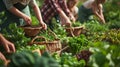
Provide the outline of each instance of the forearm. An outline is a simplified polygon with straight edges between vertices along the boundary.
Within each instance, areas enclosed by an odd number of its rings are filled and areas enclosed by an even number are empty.
[[[13,7],[9,9],[10,12],[19,17],[23,18],[25,14],[18,10],[17,8]]]
[[[99,21],[103,23],[104,25],[105,21],[104,17],[100,16],[102,15],[95,15],[98,17]]]
[[[38,6],[36,5],[32,7],[34,8],[33,9],[37,18],[40,23],[42,23],[43,22],[40,10]]]
[[[98,14],[96,14],[101,22],[104,23],[105,23],[104,15],[103,14],[103,9],[102,11],[103,8],[101,4],[98,6],[98,11],[100,12],[95,12]]]
[[[60,6],[68,17],[71,17],[71,13],[67,6],[67,4],[66,0],[62,0],[64,1],[59,2]]]
[[[6,59],[5,56],[0,52],[0,60],[3,60],[5,63]]]
[[[0,34],[0,42],[2,42],[3,38],[2,34]]]
[[[95,16],[99,18],[99,20],[103,20],[102,19],[100,15],[100,8],[101,10],[100,6],[98,10],[98,6],[93,5],[92,8],[92,10]]]
[[[102,13],[98,14],[96,14],[96,15],[102,23],[105,23],[105,21],[104,17]]]
[[[105,19],[103,13],[101,11],[101,16],[104,22],[105,22]]]
[[[102,16],[97,12],[93,13],[96,14],[94,15],[100,19],[98,20],[102,20]]]
[[[57,0],[50,0],[48,1],[50,5],[51,8],[52,6],[52,8],[58,15],[62,17],[62,20],[63,18],[65,23],[62,25],[70,26],[71,23],[68,17],[67,16],[58,3],[58,2],[55,1]]]
[[[60,11],[59,14],[61,17],[67,20],[69,20],[69,19],[63,11]]]
[[[1,33],[0,35],[0,42],[2,45],[5,39]]]

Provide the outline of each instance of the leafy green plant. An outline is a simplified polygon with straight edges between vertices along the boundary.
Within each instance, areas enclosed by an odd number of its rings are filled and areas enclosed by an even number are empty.
[[[29,51],[24,51],[20,52],[13,54],[12,58],[11,56],[11,61],[8,65],[8,67],[28,67],[26,66],[31,67],[58,67],[59,64],[51,57],[49,53],[45,52],[44,52],[42,56],[40,56],[35,52],[33,53]]]
[[[56,58],[58,59],[55,59],[59,61],[58,62],[60,65],[60,67],[85,67],[85,63],[86,64],[84,60],[82,60],[78,61],[77,58],[70,53],[65,53],[67,52],[63,53],[62,52],[61,56],[58,56],[57,54]],[[54,55],[54,57],[55,57],[55,56]]]
[[[46,48],[45,45],[38,45],[34,44],[30,46],[29,45],[27,46],[22,46],[17,49],[17,52],[26,51],[27,50],[28,51],[32,51],[36,49],[44,50]]]
[[[36,17],[34,16],[30,17],[32,18],[32,25],[39,25],[39,23]]]
[[[57,23],[53,22],[53,26],[54,26],[53,32],[55,32],[59,38],[67,37],[66,36],[66,32],[65,28],[60,25],[60,23]]]
[[[109,24],[109,29],[120,29],[120,21],[111,21]]]
[[[92,37],[90,38],[93,38],[94,41],[99,41],[97,40],[101,41],[105,41],[108,42],[112,44],[118,44],[119,46],[120,42],[120,30],[112,29],[111,30],[101,33],[94,33]]]
[[[102,25],[96,20],[92,20],[84,24],[86,28],[89,32],[103,32],[109,30],[107,26],[108,25]]]
[[[55,39],[57,35],[53,32],[49,30],[44,30],[46,31],[41,31],[39,35],[40,36],[46,37],[44,38],[48,41],[52,41],[55,40]],[[55,34],[55,35],[54,36],[54,34]]]
[[[75,54],[79,52],[80,52],[81,49],[87,49],[88,46],[86,46],[90,43],[89,42],[85,36],[83,35],[78,36],[80,37],[71,37],[69,40],[68,44],[70,48],[72,53]]]
[[[24,34],[24,32],[22,28],[20,28],[15,24],[10,24],[9,28],[9,30],[10,28],[9,33],[5,28],[3,32],[5,33],[3,34],[7,39],[15,44],[17,50],[17,47],[23,46],[27,45],[30,40],[30,38],[27,38]]]
[[[82,25],[80,22],[76,21],[77,22],[72,23],[72,27],[78,27]]]
[[[4,67],[4,61],[0,59],[0,67]]]
[[[91,57],[90,58],[89,64],[88,65],[92,67],[96,66],[99,67],[119,67],[120,65],[118,62],[119,60],[120,62],[120,57],[119,59],[120,55],[120,51],[119,53],[120,47],[120,45],[113,45],[106,42],[96,41],[98,42],[93,42],[93,43],[90,48],[90,51],[93,53]]]

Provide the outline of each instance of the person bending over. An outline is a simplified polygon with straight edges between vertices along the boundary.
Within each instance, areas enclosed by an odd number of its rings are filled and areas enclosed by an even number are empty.
[[[88,18],[92,15],[94,15],[98,17],[100,22],[103,24],[105,24],[105,21],[103,13],[103,8],[102,4],[107,0],[87,0],[87,1],[83,3],[83,5],[79,7],[79,11],[78,20],[82,23],[91,19]]]

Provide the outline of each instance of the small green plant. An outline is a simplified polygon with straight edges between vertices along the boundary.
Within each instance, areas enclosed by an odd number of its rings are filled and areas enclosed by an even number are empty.
[[[78,27],[82,25],[80,22],[74,22],[73,24],[72,22],[72,27]]]
[[[22,46],[17,49],[17,52],[26,51],[27,50],[28,51],[32,51],[36,49],[44,50],[46,48],[45,45],[40,45],[34,44],[30,46],[29,45],[27,46]]]
[[[85,36],[83,35],[78,36],[80,37],[71,37],[69,40],[68,44],[70,48],[72,53],[75,54],[79,52],[81,51],[79,50],[86,49],[87,49],[87,44],[88,46],[89,42]]]
[[[7,39],[15,44],[17,50],[17,47],[24,46],[26,46],[30,40],[31,39],[26,37],[24,32],[22,28],[20,28],[15,24],[10,24],[9,27],[9,33],[5,28],[3,32],[5,33],[3,34]]]

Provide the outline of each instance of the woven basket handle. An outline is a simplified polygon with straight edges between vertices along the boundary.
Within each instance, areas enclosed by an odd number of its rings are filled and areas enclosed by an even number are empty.
[[[42,44],[44,42],[38,42],[34,40],[39,39],[43,39],[45,43],[46,42],[47,42],[46,38],[42,36],[37,36],[33,38],[30,43],[33,44],[39,44],[37,43]]]
[[[71,26],[70,27],[70,32],[73,38],[75,36],[74,32],[73,34],[75,28]],[[85,28],[84,24],[83,26],[80,26],[79,29],[85,29]]]
[[[73,38],[75,36],[73,32],[74,30],[74,29],[71,25],[70,28],[70,32]]]
[[[47,34],[50,34],[54,36],[54,39],[58,39],[57,35],[52,31],[50,30],[48,30],[49,33]]]

